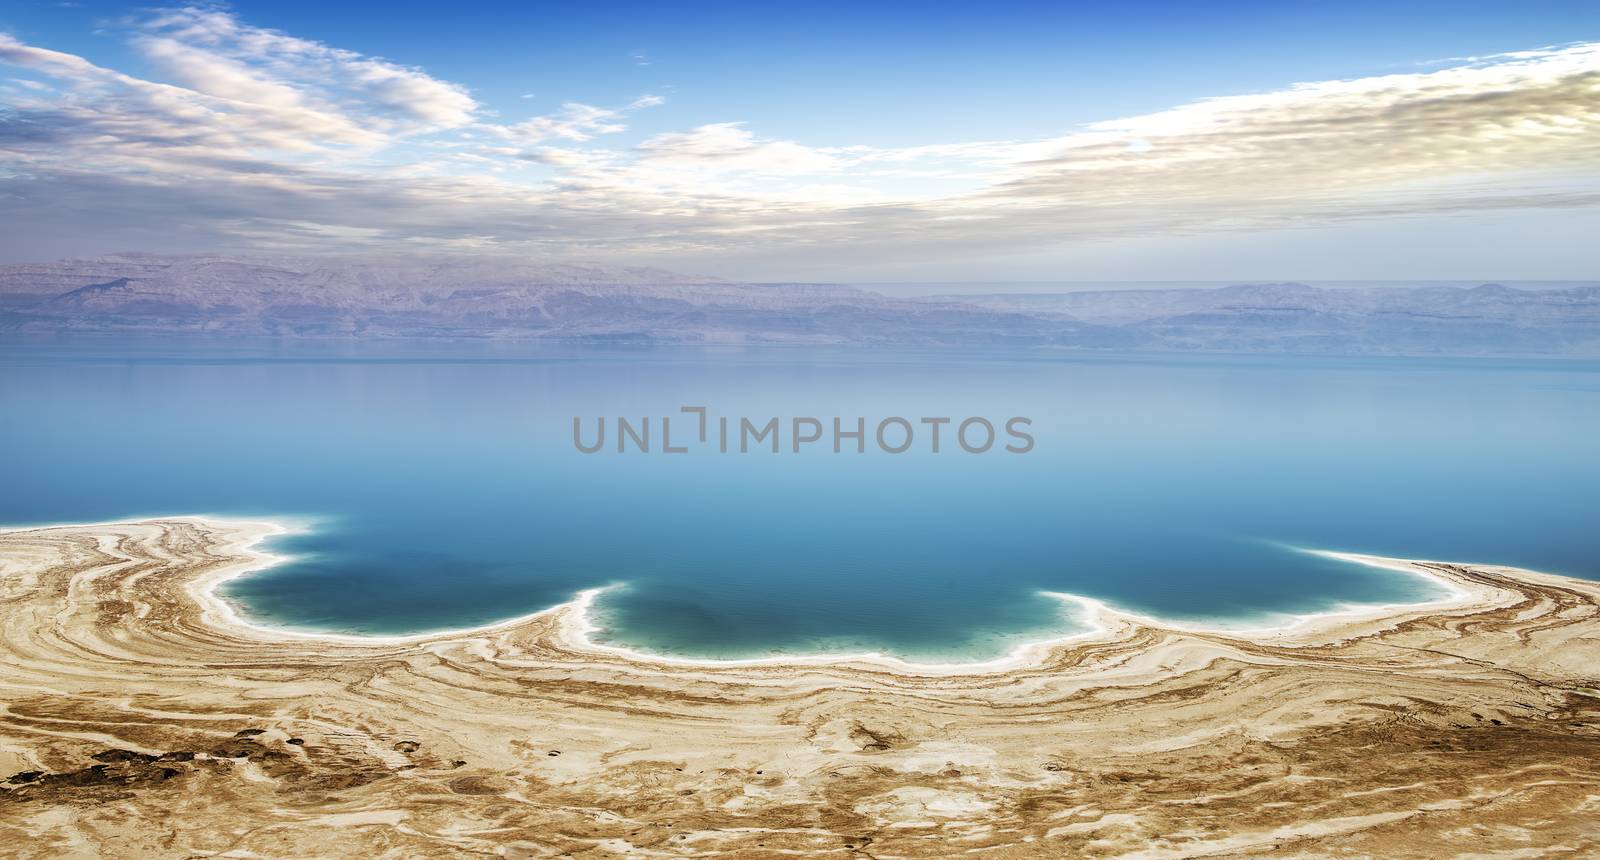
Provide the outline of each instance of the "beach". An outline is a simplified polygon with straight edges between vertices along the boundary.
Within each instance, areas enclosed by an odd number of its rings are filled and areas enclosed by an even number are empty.
[[[659,657],[596,643],[586,609],[595,595],[487,627],[401,637],[318,635],[251,624],[216,594],[219,584],[275,563],[258,544],[285,528],[277,523],[184,517],[0,531],[0,691],[0,829],[8,855],[31,857],[585,856],[905,857],[1216,856],[1501,856],[1600,851],[1600,583],[1498,566],[1346,556],[1436,581],[1447,595],[1434,603],[1355,607],[1247,631],[1172,624],[1069,595],[1091,630],[979,664],[913,664],[876,654],[718,662]]]

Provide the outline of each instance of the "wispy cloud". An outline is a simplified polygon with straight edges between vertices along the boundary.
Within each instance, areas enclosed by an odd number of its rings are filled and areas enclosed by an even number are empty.
[[[584,143],[600,135],[615,134],[626,130],[624,119],[627,110],[598,107],[580,103],[570,102],[563,105],[558,113],[534,117],[511,125],[484,124],[482,128],[496,137],[531,144],[553,139]]]
[[[843,162],[830,152],[788,141],[760,140],[739,121],[703,125],[686,132],[665,133],[649,138],[637,147],[641,163],[709,167],[715,171],[740,171],[785,175],[835,172],[843,166]]]
[[[233,15],[214,9],[189,8],[162,11],[136,23],[135,45],[183,85],[198,92],[254,103],[275,104],[311,102],[390,122],[398,130],[422,130],[459,127],[471,121],[478,106],[465,87],[435,79],[420,70],[239,22]]]
[[[0,61],[16,72],[0,89],[0,175],[6,233],[18,249],[73,230],[90,246],[164,248],[174,235],[195,246],[284,249],[409,243],[486,246],[562,255],[716,259],[718,255],[847,253],[854,258],[937,257],[1045,247],[1096,239],[1523,207],[1591,206],[1600,194],[1600,44],[1578,44],[1473,59],[1428,71],[1294,85],[1275,91],[1208,99],[1141,116],[1115,118],[1044,140],[947,141],[893,148],[779,139],[737,120],[701,122],[682,130],[631,136],[634,114],[663,105],[658,94],[618,100],[608,108],[572,101],[547,114],[509,122],[482,107],[467,88],[399,63],[248,25],[214,7],[157,11],[127,23],[126,38],[159,74],[145,80],[0,33]]]

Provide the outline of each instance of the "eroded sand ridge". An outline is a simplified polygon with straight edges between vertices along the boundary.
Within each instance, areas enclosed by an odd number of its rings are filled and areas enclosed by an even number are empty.
[[[300,637],[244,625],[210,593],[217,582],[263,562],[251,549],[266,525],[177,519],[0,532],[0,623],[7,655],[0,667],[0,849],[21,856],[724,856],[1232,856],[1242,854],[1420,856],[1600,851],[1600,588],[1594,583],[1506,568],[1395,561],[1453,584],[1451,603],[1329,618],[1269,635],[1182,630],[1100,608],[1099,634],[1032,650],[989,670],[918,669],[863,660],[722,666],[645,659],[587,644],[581,606],[571,605],[488,629],[390,641]]]

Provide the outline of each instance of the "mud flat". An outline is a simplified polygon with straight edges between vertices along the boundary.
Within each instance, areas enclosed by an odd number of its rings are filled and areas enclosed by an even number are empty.
[[[875,657],[720,664],[658,659],[590,643],[584,600],[487,628],[402,638],[314,637],[249,625],[213,594],[217,583],[272,563],[256,546],[274,524],[181,518],[0,531],[0,855],[33,857],[634,856],[881,857],[1505,856],[1600,853],[1600,584],[1496,566],[1361,558],[1446,582],[1451,597],[1430,605],[1392,606],[1311,618],[1271,631],[1185,630],[1090,603],[1096,633],[1026,648],[990,665],[920,667]]]

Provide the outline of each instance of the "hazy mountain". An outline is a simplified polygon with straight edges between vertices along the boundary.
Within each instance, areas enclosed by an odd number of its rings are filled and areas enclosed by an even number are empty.
[[[972,342],[1079,343],[1098,346],[1132,345],[1127,332],[948,303],[899,301],[850,287],[822,284],[741,284],[650,269],[568,264],[540,264],[484,257],[233,258],[124,255],[0,268],[0,329],[30,331],[94,330],[212,332],[244,335],[541,337],[712,342]]]
[[[1600,355],[1600,287],[1518,291],[1494,284],[1474,288],[1320,289],[1294,284],[1252,285],[1213,289],[1147,290],[894,299],[860,289],[826,284],[743,284],[652,269],[582,264],[550,264],[484,256],[254,257],[120,255],[0,267],[0,332],[106,331],[182,332],[285,336],[427,336],[514,337],[691,342],[776,342],[926,344],[1016,344],[1079,348],[1364,353]]]
[[[1069,319],[1144,333],[1168,349],[1363,353],[1600,355],[1600,285],[1526,291],[1490,283],[1471,288],[1437,287],[1365,289],[1322,289],[1290,283],[1229,286],[1215,289],[1132,290],[1041,294],[1001,294],[959,297],[962,302],[990,310]],[[957,297],[934,297],[929,301],[951,301]]]

